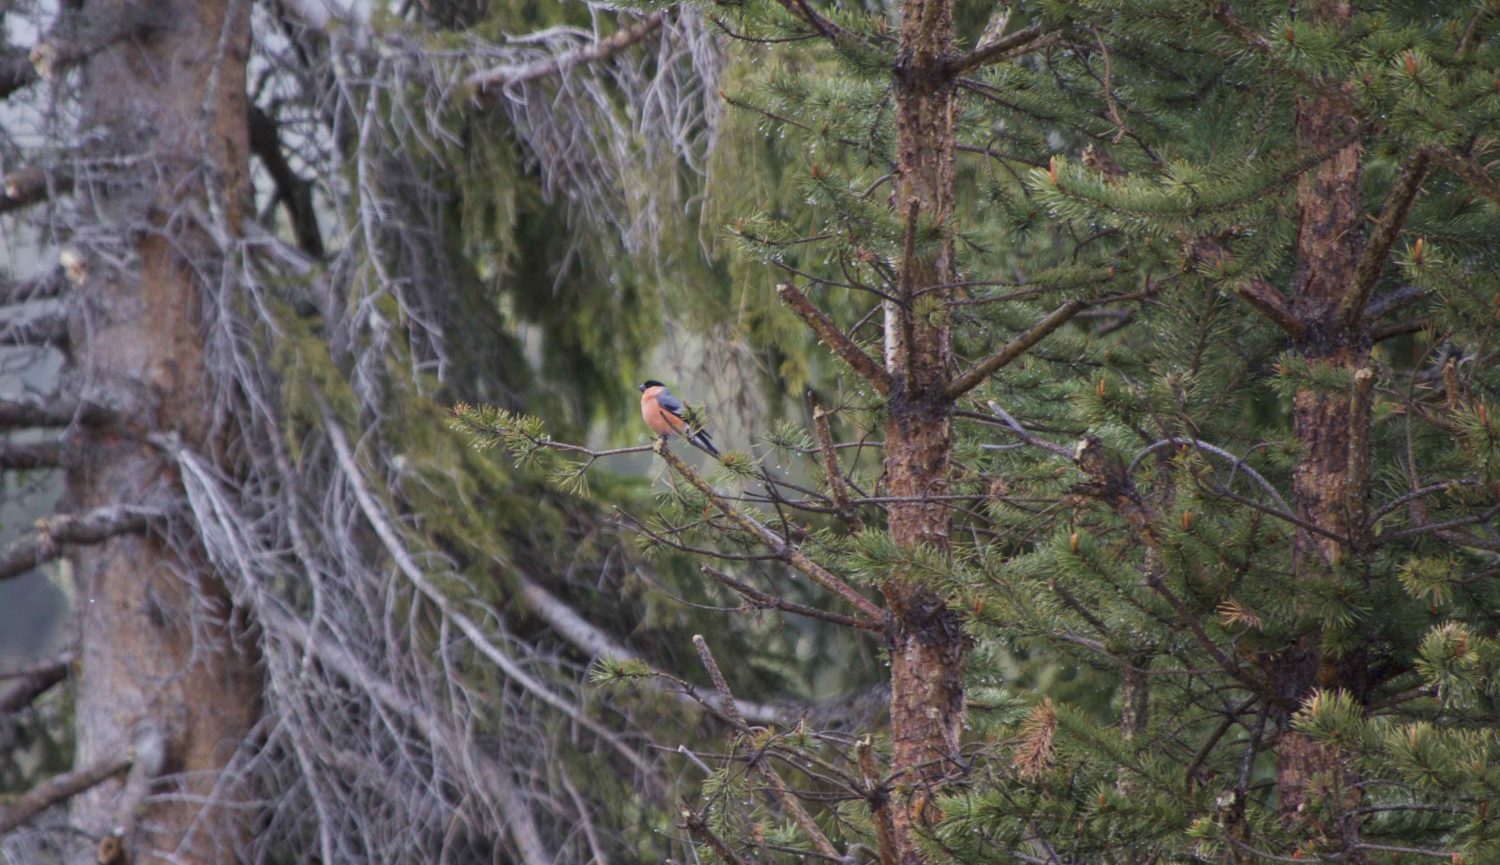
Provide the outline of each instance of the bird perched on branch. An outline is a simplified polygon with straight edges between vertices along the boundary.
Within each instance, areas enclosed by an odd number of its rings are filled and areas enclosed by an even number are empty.
[[[706,431],[689,418],[689,409],[661,381],[649,380],[640,385],[642,417],[652,431],[664,438],[679,435],[695,446],[716,457],[721,456]]]

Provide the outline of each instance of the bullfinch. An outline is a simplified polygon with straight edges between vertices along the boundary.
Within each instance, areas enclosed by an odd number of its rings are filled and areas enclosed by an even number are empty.
[[[664,438],[675,434],[682,436],[699,448],[716,457],[721,456],[705,430],[693,428],[684,417],[686,410],[684,404],[659,381],[649,380],[638,387],[641,393],[641,409],[643,418],[652,431]]]

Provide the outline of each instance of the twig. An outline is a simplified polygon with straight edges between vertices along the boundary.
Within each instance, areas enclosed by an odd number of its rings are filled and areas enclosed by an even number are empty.
[[[847,627],[875,632],[884,631],[879,623],[827,611],[789,601],[754,588],[709,565],[700,565],[701,571],[739,594],[754,607],[762,609],[774,609]]]
[[[1001,347],[998,351],[981,361],[949,385],[944,395],[947,400],[954,400],[981,384],[991,375],[1019,357],[1049,334],[1067,322],[1088,305],[1079,300],[1068,300],[1035,325]]]
[[[811,816],[769,763],[757,756],[751,759],[751,768],[763,778],[775,796],[819,852],[837,862],[842,859],[838,851],[819,828]],[[734,706],[734,697],[704,638],[695,634],[692,640],[698,654],[725,706]],[[731,717],[739,731],[749,731],[743,720],[736,711]]]
[[[837,452],[833,440],[827,411],[821,404],[814,407],[813,417],[817,440],[835,511],[851,530],[857,533],[863,529],[863,524],[857,512],[850,504],[847,486],[839,467]]]
[[[796,547],[757,521],[735,508],[697,473],[670,450],[664,440],[658,440],[653,448],[671,468],[706,496],[715,507],[732,521],[776,552],[795,569],[807,576],[814,582],[842,597],[874,623],[883,621],[884,613],[876,604],[814,561]]]

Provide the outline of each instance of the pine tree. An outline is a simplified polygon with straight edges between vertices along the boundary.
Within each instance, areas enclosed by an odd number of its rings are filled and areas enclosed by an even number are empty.
[[[735,558],[709,576],[780,609],[788,570],[828,591],[808,614],[870,632],[891,653],[891,724],[845,734],[749,727],[705,785],[707,806],[684,806],[684,828],[720,861],[745,863],[799,849],[836,857],[873,849],[881,860],[1039,863],[1492,861],[1500,847],[1486,816],[1494,795],[1497,519],[1500,515],[1500,424],[1492,415],[1500,292],[1493,276],[1500,185],[1488,165],[1497,114],[1498,16],[1475,4],[1048,2],[992,10],[913,0],[885,13],[790,1],[709,8],[754,67],[725,98],[802,163],[752,211],[727,221],[763,290],[776,273],[782,301],[843,364],[843,382],[805,430],[790,425],[765,443],[801,460],[818,485],[795,493],[742,452],[708,478],[659,445],[674,485],[650,529],[654,541]],[[561,459],[538,422],[467,409],[459,424],[537,460]],[[771,811],[743,807],[749,786],[767,790]],[[729,690],[710,651],[699,649],[721,697]],[[842,803],[816,817],[805,801]],[[744,563],[759,552],[786,570]],[[862,453],[881,434],[881,458]]]

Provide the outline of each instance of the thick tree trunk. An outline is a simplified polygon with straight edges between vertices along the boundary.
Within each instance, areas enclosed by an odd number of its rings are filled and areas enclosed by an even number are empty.
[[[76,365],[67,373],[78,389],[119,409],[111,421],[83,430],[82,459],[68,474],[68,494],[79,509],[181,494],[175,465],[146,439],[153,432],[174,434],[200,453],[221,454],[211,419],[213,399],[205,367],[200,280],[224,265],[196,229],[189,208],[236,226],[248,200],[245,79],[250,3],[227,0],[178,0],[151,4],[152,24],[142,36],[92,57],[83,69],[81,137],[96,142],[102,156],[129,156],[131,167],[79,190],[101,222],[89,228],[125,248],[133,260],[107,272],[92,272],[81,289],[80,311],[72,325]],[[102,838],[123,826],[123,855],[132,863],[173,860],[192,863],[236,861],[244,814],[229,806],[241,793],[220,775],[257,718],[260,680],[225,591],[196,554],[190,532],[177,531],[173,543],[154,535],[127,535],[81,551],[77,561],[80,649],[76,720],[79,765],[130,753],[138,743],[159,742],[152,761],[138,749],[135,782],[109,781],[75,800],[75,818],[85,830]],[[161,771],[151,791],[179,794],[138,803],[153,770]],[[76,12],[87,17],[115,3],[102,0]]]
[[[1346,321],[1341,311],[1346,295],[1354,289],[1364,214],[1361,171],[1362,148],[1354,136],[1356,122],[1331,95],[1306,98],[1297,111],[1295,134],[1299,149],[1306,154],[1333,154],[1299,180],[1296,196],[1298,216],[1293,311],[1303,330],[1293,343],[1296,351],[1312,365],[1355,371],[1368,362],[1370,345],[1362,327]],[[1351,420],[1368,425],[1370,416],[1351,419],[1351,399],[1348,395],[1305,388],[1294,396],[1294,428],[1300,451],[1293,482],[1298,517],[1340,538],[1349,538],[1356,528],[1348,505],[1351,480]],[[1334,753],[1299,734],[1283,728],[1278,753],[1278,776],[1283,822],[1290,828],[1299,825],[1310,787],[1320,775],[1329,781],[1353,781]],[[1293,710],[1315,687],[1343,688],[1362,694],[1361,658],[1324,656],[1319,631],[1309,630],[1285,660],[1279,675],[1285,707]],[[1350,550],[1330,536],[1298,528],[1294,567],[1301,593],[1313,583],[1335,579],[1334,570]],[[1344,0],[1326,0],[1306,12],[1323,21],[1347,24],[1352,10]],[[1353,841],[1351,825],[1338,830],[1346,842]]]
[[[964,698],[960,675],[965,646],[959,616],[930,590],[913,585],[896,572],[883,588],[891,611],[889,635],[892,670],[891,720],[894,769],[911,794],[900,798],[892,810],[898,858],[904,864],[924,861],[915,838],[923,822],[933,816],[923,809],[933,786],[956,771]],[[945,396],[952,357],[950,331],[941,304],[951,292],[939,287],[955,282],[952,242],[942,244],[935,255],[918,256],[910,239],[901,269],[900,296],[938,305],[935,315],[924,315],[910,306],[887,302],[885,310],[885,363],[892,382],[884,464],[891,496],[938,498],[949,493],[953,406]],[[955,40],[951,0],[906,0],[903,9],[896,86],[899,162],[895,188],[896,204],[909,221],[909,239],[916,236],[918,219],[925,226],[949,226],[953,217],[956,91],[942,65]],[[943,552],[948,548],[950,519],[946,501],[898,502],[891,505],[889,523],[893,540],[902,547],[926,546]]]

